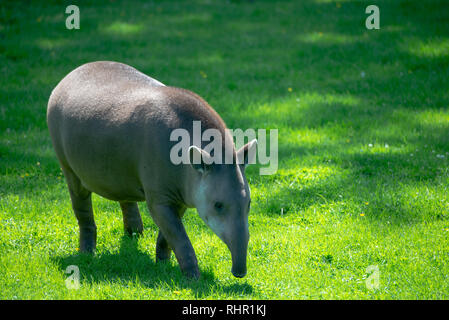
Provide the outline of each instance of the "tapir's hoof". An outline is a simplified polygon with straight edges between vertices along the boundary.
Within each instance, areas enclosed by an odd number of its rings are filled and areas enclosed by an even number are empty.
[[[81,253],[90,254],[95,254],[95,251],[96,247],[95,243],[89,243],[83,242],[85,243],[80,244],[79,252]]]
[[[183,273],[188,279],[193,280],[199,280],[200,276],[200,273],[197,267],[195,268],[188,269],[186,270],[182,270]]]
[[[133,238],[134,237],[138,237],[142,236],[143,232],[143,230],[141,229],[125,229],[125,234],[128,235],[128,236]]]
[[[86,229],[81,229],[80,231],[79,246],[79,251],[82,253],[94,254],[95,253],[96,245],[96,230]]]
[[[136,219],[136,220],[127,221],[127,222],[124,227],[125,233],[130,236],[132,237],[135,236],[139,236],[143,234],[143,225],[141,220],[140,219]]]
[[[170,260],[172,251],[167,245],[163,246],[159,244],[157,244],[156,249],[156,261],[166,261]]]
[[[164,251],[160,250],[162,251],[156,253],[156,261],[159,262],[159,261],[162,262],[170,260],[171,256],[171,250]]]

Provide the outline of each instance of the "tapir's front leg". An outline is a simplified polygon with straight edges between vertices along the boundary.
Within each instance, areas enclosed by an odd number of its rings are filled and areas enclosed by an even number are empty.
[[[170,247],[167,241],[163,235],[161,231],[159,231],[156,243],[156,257],[157,261],[162,261],[169,260],[170,258],[172,249]]]
[[[170,247],[167,241],[161,231],[159,229],[159,231],[156,243],[156,260],[159,261],[165,261],[170,259],[172,249]],[[186,209],[187,208],[182,208],[178,210],[178,216],[182,217]]]
[[[164,205],[152,205],[149,210],[154,221],[159,228],[169,247],[173,249],[181,270],[187,277],[191,278],[198,279],[200,275],[196,255],[182,223],[181,218],[176,209],[170,206]]]

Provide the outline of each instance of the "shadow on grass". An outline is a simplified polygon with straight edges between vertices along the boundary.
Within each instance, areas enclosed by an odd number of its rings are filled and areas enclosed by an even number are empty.
[[[166,286],[192,290],[196,297],[200,298],[204,296],[209,296],[214,292],[223,293],[227,295],[234,295],[251,294],[253,290],[252,286],[246,283],[237,283],[226,285],[220,284],[215,277],[212,271],[208,270],[200,270],[201,278],[197,281],[187,279],[181,272],[177,263],[167,262],[155,262],[148,253],[143,252],[138,249],[138,243],[136,238],[131,238],[127,236],[122,236],[120,248],[118,253],[104,252],[93,255],[84,254],[80,253],[75,255],[65,256],[58,256],[50,258],[64,271],[69,265],[75,265],[79,267],[81,275],[81,283],[85,283],[94,284],[100,282],[118,282],[125,285],[129,282],[134,282],[148,288],[156,288]]]
[[[366,127],[367,137],[372,136],[375,141],[369,141],[375,144],[371,149],[359,141],[355,144],[332,140],[310,146],[305,146],[298,143],[281,144],[279,148],[280,168],[288,169],[271,176],[263,177],[257,176],[256,171],[251,171],[249,177],[253,184],[263,186],[265,182],[275,187],[261,196],[259,203],[255,202],[254,208],[259,212],[263,212],[268,215],[279,216],[281,212],[302,214],[311,206],[332,204],[341,207],[333,213],[345,215],[344,204],[351,203],[353,214],[358,216],[357,207],[367,216],[366,220],[374,222],[387,222],[400,226],[441,218],[441,207],[436,202],[424,211],[414,204],[416,192],[423,192],[421,188],[440,189],[447,176],[448,168],[446,135],[449,127],[445,122],[438,125],[432,125],[415,119],[404,113],[403,117],[396,116],[397,124],[392,121],[385,121],[387,129],[381,132],[378,128]],[[318,172],[311,181],[304,179],[301,171],[312,172],[307,164],[317,167]],[[405,137],[396,135],[397,132],[406,132],[411,127],[416,128]],[[320,166],[329,170],[330,174],[320,177]],[[306,159],[297,164],[295,159]],[[338,110],[339,105],[331,105]],[[381,134],[376,134],[374,130],[379,130]],[[297,170],[288,170],[293,166]]]

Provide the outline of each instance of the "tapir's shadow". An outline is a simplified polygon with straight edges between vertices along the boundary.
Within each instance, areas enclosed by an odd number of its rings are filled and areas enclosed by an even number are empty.
[[[159,286],[164,283],[168,286],[174,285],[178,288],[189,288],[196,293],[197,298],[208,295],[214,292],[221,292],[233,295],[249,294],[253,292],[253,288],[247,283],[237,283],[229,285],[224,285],[217,281],[213,273],[209,270],[200,270],[201,274],[201,278],[197,281],[189,280],[181,274],[178,264],[172,261],[162,262],[155,262],[153,257],[150,254],[140,251],[137,244],[137,239],[124,236],[122,236],[120,248],[118,252],[104,252],[93,255],[79,253],[74,255],[64,256],[58,256],[50,258],[64,271],[70,265],[74,265],[78,267],[81,275],[81,286],[84,282],[93,284],[101,282],[119,282],[126,286],[131,281],[138,281],[140,285],[147,287],[154,287]]]

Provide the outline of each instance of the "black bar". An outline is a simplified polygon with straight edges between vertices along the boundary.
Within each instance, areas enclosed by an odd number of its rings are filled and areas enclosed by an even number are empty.
[[[284,315],[291,315],[295,318],[310,319],[312,315],[320,318],[327,315],[332,316],[336,315],[362,317],[366,316],[383,318],[388,315],[392,315],[391,311],[399,312],[403,317],[427,310],[431,310],[435,314],[439,308],[443,312],[447,311],[448,301],[412,300],[389,301],[371,300],[327,300],[322,301],[312,300],[303,301],[293,300],[177,300],[170,301],[166,300],[137,301],[131,300],[92,300],[72,301],[62,300],[40,301],[35,300],[9,301],[0,301],[0,307],[3,313],[10,307],[15,317],[22,312],[28,315],[31,310],[34,317],[41,311],[45,314],[52,313],[64,319],[65,314],[75,318],[78,314],[83,320],[86,315],[97,313],[103,318],[107,315],[117,315],[122,312],[126,317],[138,318],[145,317],[165,320],[166,317],[178,319],[275,319]]]

